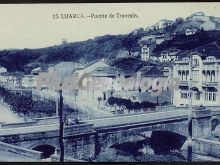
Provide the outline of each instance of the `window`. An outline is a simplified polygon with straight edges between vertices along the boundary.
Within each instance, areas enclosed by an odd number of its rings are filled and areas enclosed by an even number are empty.
[[[208,100],[208,93],[205,93],[205,100]]]
[[[208,100],[211,101],[212,99],[212,93],[209,93],[209,95]]]
[[[186,99],[187,97],[187,93],[181,93],[181,98]]]
[[[205,100],[212,101],[216,101],[216,93],[212,92],[207,92],[209,93],[205,93]]]
[[[213,93],[213,101],[216,101],[216,95],[217,94]]]
[[[197,93],[195,95],[195,100],[200,100],[200,95],[201,94]]]
[[[199,64],[199,60],[197,59],[193,59],[193,65],[198,66]]]
[[[209,57],[207,57],[207,61],[214,62],[215,61],[215,57],[211,56]]]

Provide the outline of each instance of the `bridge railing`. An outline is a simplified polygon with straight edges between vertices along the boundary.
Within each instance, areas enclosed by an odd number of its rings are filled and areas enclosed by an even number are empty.
[[[178,118],[183,117],[187,117],[188,113],[186,110],[179,110],[178,113],[174,113],[173,111],[168,111],[153,113],[141,114],[125,116],[121,116],[105,118],[101,119],[103,118],[91,120],[84,121],[92,124],[94,124],[94,127],[105,127],[114,126],[125,125],[142,123],[147,122],[158,121],[166,119]]]
[[[84,123],[80,124],[67,126],[65,126],[64,131],[64,136],[72,135],[76,135],[78,134],[92,132],[94,131],[93,126],[93,124]]]
[[[32,121],[25,122],[15,123],[1,124],[0,127],[2,129],[13,128],[28,127],[33,126],[44,125],[57,124],[59,121],[59,117],[57,116],[52,117],[38,118],[37,118]]]

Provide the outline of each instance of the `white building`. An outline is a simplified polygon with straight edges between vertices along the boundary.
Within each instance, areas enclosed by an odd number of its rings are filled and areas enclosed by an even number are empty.
[[[7,71],[7,69],[1,66],[0,67],[0,73],[6,73]]]
[[[169,62],[178,60],[178,52],[181,50],[175,49],[170,49],[162,51],[160,56],[159,59],[160,62]]]
[[[197,33],[198,31],[198,29],[193,27],[194,28],[187,28],[185,31],[185,35],[189,36],[187,35],[193,35]]]
[[[201,21],[208,21],[211,19],[209,17],[204,14],[206,13],[201,12],[198,12],[194,13],[186,19],[189,19],[187,20]]]
[[[101,60],[94,61],[89,63],[84,66],[81,66],[77,68],[76,69],[74,72],[74,74],[77,74],[79,76],[83,75],[85,73],[89,73],[99,67],[105,67],[109,66],[105,61],[105,59],[101,59]]]
[[[67,76],[65,75],[70,75],[78,68],[82,67],[82,64],[74,62],[61,62],[59,63],[50,65],[48,68],[48,73],[56,73],[58,75]]]
[[[201,105],[206,106],[220,106],[220,71],[219,73],[220,60],[213,56],[209,55],[203,55],[199,53],[195,52],[194,52],[190,54],[192,57],[193,64],[192,81],[193,92],[192,101],[193,105],[197,105],[197,106]],[[174,91],[173,104],[177,106],[187,106],[189,102],[188,98],[189,76],[189,57],[185,57],[180,60],[181,61],[176,61],[173,68],[173,75],[175,78],[179,78],[180,82],[179,85],[179,89],[175,90]]]
[[[156,29],[160,29],[168,27],[172,25],[173,21],[164,19],[159,21],[155,24],[156,28]]]
[[[209,31],[217,29],[216,28],[216,24],[215,23],[211,21],[208,21],[200,25],[200,29],[202,29],[206,31]]]
[[[156,44],[154,43],[150,44],[143,45],[141,48],[141,50],[140,57],[141,55],[141,60],[146,61],[147,61],[151,58],[151,54],[156,47]]]
[[[22,87],[29,88],[35,88],[37,86],[38,76],[36,75],[24,75],[24,77],[22,77]]]

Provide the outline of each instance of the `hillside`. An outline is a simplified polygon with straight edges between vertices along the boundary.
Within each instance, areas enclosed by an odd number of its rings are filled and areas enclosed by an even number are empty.
[[[60,61],[78,61],[82,63],[86,63],[92,61],[103,58],[114,59],[120,57],[119,54],[131,54],[135,52],[139,53],[141,48],[139,44],[139,41],[142,37],[153,34],[157,34],[161,30],[167,33],[173,34],[177,31],[183,31],[187,28],[196,26],[197,28],[202,22],[185,20],[181,18],[174,21],[172,25],[169,25],[161,29],[156,29],[154,24],[153,30],[150,27],[145,30],[144,28],[137,29],[128,34],[122,35],[110,35],[100,36],[93,39],[85,40],[87,41],[68,43],[44,48],[34,49],[27,49],[5,50],[0,50],[0,65],[8,69],[9,72],[22,71],[28,74],[34,68],[41,66],[42,68],[46,68],[49,64],[56,63]],[[216,30],[209,31],[205,31],[200,29],[196,34],[192,35],[184,35],[183,33],[176,35],[170,39],[163,42],[157,46],[153,53],[156,55],[159,55],[161,51],[174,47],[183,51],[196,49],[197,48],[204,49],[203,46],[208,44],[215,43],[219,46],[220,40],[220,31]],[[212,47],[212,52],[219,52],[218,47]],[[205,51],[209,52],[210,50]]]
[[[74,61],[89,62],[94,60],[103,58],[107,58],[111,59],[116,57],[119,51],[134,51],[139,48],[138,41],[144,34],[140,33],[138,35],[134,35],[130,34],[126,35],[109,35],[98,37],[94,39],[90,39],[86,41],[80,42],[69,43],[64,45],[53,46],[45,48],[37,49],[26,49],[8,50],[4,50],[0,51],[0,65],[7,68],[9,72],[18,71],[23,71],[29,73],[31,69],[40,66],[45,67],[49,64],[54,63],[61,61]]]
[[[201,47],[204,45],[211,44],[209,43],[215,42],[220,43],[220,31],[211,31],[205,32],[207,31],[202,31],[198,33],[197,33],[194,35],[187,36],[183,35],[175,36],[172,40],[166,41],[159,45],[157,47],[154,51],[155,54],[159,54],[162,50],[168,49],[174,47],[181,50],[191,50],[196,48]]]

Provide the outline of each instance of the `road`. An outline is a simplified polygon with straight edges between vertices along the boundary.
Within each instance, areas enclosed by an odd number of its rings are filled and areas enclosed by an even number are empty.
[[[90,114],[93,118],[98,118],[114,116],[114,114],[113,114],[109,111],[101,109],[98,109],[98,102],[95,101],[90,99],[84,98],[78,96],[76,99],[76,103],[75,100],[75,98],[73,96],[63,95],[64,100],[64,104],[65,103],[71,107],[74,108],[78,107],[76,108],[80,109],[83,112]],[[56,97],[56,92],[52,91],[48,91],[48,92],[44,94],[46,94],[52,97]]]

